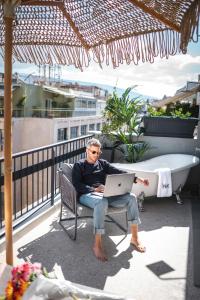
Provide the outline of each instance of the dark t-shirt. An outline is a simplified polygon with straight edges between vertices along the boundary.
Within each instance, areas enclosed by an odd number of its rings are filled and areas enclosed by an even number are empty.
[[[108,162],[106,160],[100,159],[95,162],[95,164],[88,163],[87,160],[83,159],[76,163],[74,165],[72,172],[72,181],[74,186],[76,190],[79,195],[89,193],[93,191],[95,186],[96,187],[101,184],[105,185],[106,175],[109,174],[115,174],[128,173],[126,172],[118,169],[113,166]]]

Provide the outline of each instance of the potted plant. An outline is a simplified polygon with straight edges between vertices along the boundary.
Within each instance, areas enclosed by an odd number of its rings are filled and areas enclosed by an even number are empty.
[[[117,93],[115,88],[112,95],[109,98],[103,113],[106,123],[103,127],[102,132],[108,136],[113,142],[113,147],[118,150],[122,152],[124,157],[125,161],[131,162],[135,162],[141,159],[146,151],[149,149],[148,143],[139,141],[139,138],[141,134],[140,126],[141,120],[141,111],[144,104],[140,97],[131,97],[130,94],[131,90],[135,87],[129,87],[124,92],[121,97]]]
[[[165,108],[161,108],[157,109],[150,106],[148,108],[148,116],[143,116],[143,132],[145,136],[155,136],[170,137],[189,138],[193,138],[193,135],[195,127],[198,123],[198,118],[191,117],[191,112],[186,110],[185,106],[178,103],[175,105],[170,105],[164,109]]]

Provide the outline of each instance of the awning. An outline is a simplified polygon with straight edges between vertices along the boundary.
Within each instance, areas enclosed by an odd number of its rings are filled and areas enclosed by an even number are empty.
[[[190,90],[185,91],[175,95],[176,96],[169,97],[165,99],[152,102],[151,105],[158,108],[161,107],[162,107],[170,103],[175,103],[179,101],[181,101],[190,97],[196,94],[200,91],[200,84],[199,86],[194,88]]]
[[[53,87],[51,87],[43,86],[43,90],[47,92],[61,95],[65,96],[69,98],[74,98],[76,97],[67,91],[64,91],[60,89]]]

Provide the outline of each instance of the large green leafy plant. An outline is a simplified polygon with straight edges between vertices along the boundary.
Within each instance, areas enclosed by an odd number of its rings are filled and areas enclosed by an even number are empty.
[[[175,118],[186,119],[192,116],[192,112],[190,112],[191,108],[190,106],[186,104],[178,102],[179,103],[169,103],[166,107],[156,108],[149,105],[147,109],[148,115],[151,116],[171,116]]]
[[[129,162],[135,162],[141,159],[144,154],[149,148],[147,143],[143,142],[139,142],[139,137],[141,134],[140,126],[141,120],[141,114],[142,108],[144,104],[140,97],[131,97],[130,93],[135,86],[127,88],[121,97],[117,94],[116,89],[114,89],[113,94],[109,98],[103,113],[107,123],[103,127],[103,133],[107,134],[114,142],[114,146],[122,152],[123,152],[125,160]],[[123,148],[121,145],[124,144]]]

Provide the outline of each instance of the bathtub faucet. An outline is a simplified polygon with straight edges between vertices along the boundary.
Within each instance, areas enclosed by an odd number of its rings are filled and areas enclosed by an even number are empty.
[[[179,186],[175,192],[174,190],[173,194],[176,196],[177,204],[183,205],[181,204],[183,204],[183,200],[180,198],[180,194],[182,190],[182,185],[179,185]]]
[[[145,198],[145,193],[142,191],[137,197],[139,211],[142,212],[144,212],[144,207],[143,203]]]

